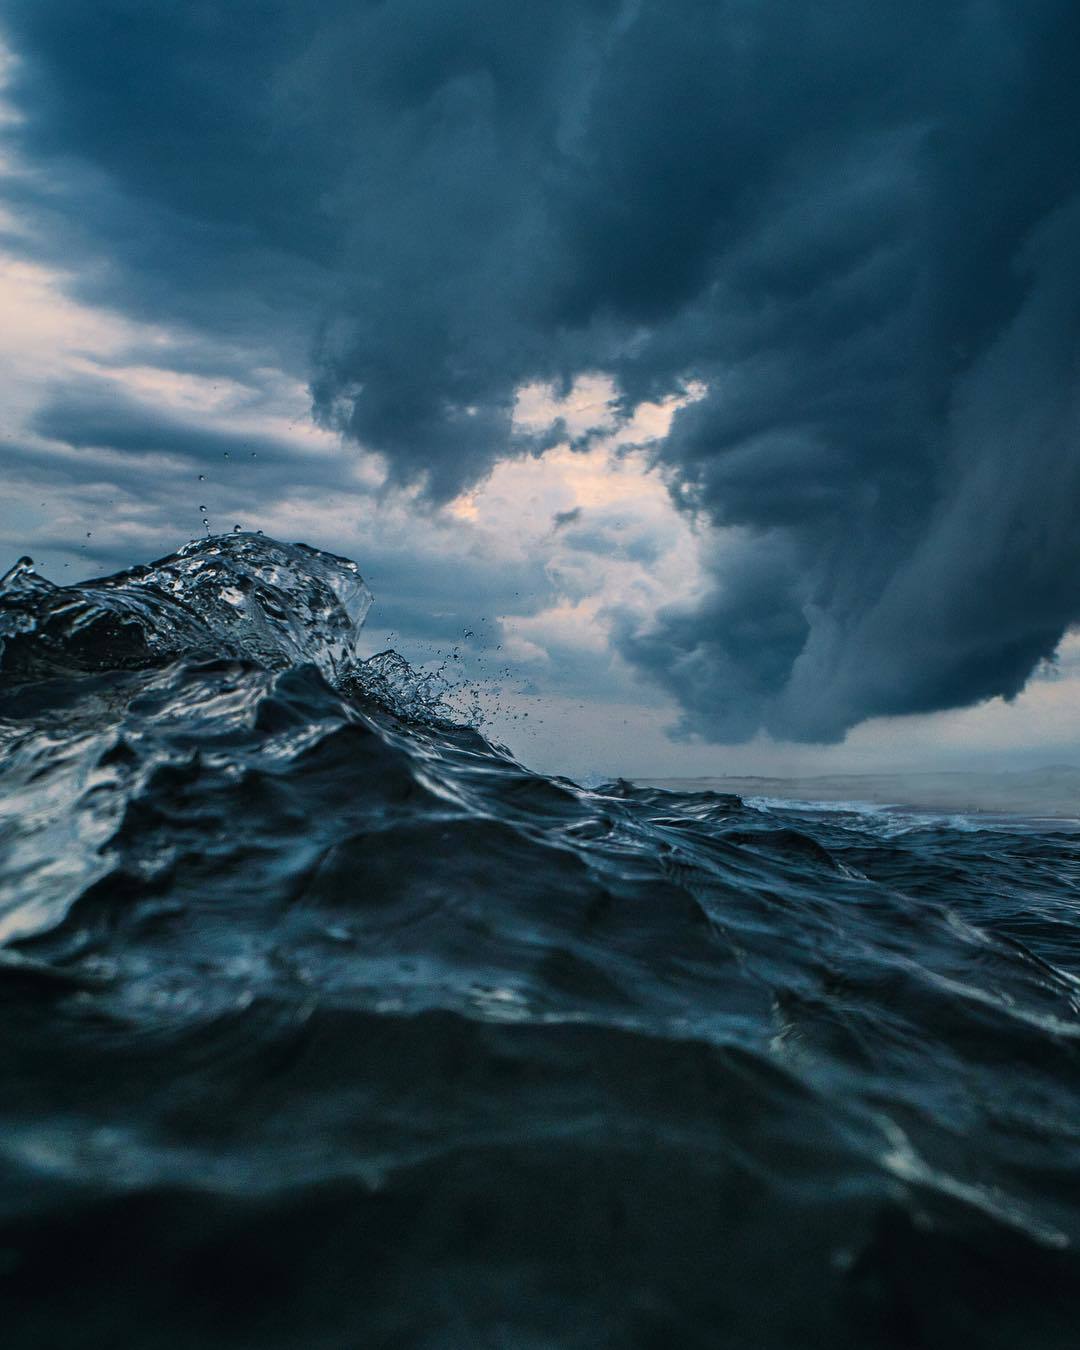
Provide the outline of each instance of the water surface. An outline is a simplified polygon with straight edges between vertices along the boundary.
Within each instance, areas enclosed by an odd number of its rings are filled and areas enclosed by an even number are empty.
[[[355,639],[371,596],[349,561],[246,534],[203,540],[149,567],[79,587],[54,588],[23,564],[0,588],[0,1296],[7,1344],[31,1347],[747,1347],[1074,1347],[1080,1302],[1080,832],[1072,825],[771,801],[610,783],[591,790],[531,772],[473,729],[447,723],[422,678],[388,657],[361,663]]]

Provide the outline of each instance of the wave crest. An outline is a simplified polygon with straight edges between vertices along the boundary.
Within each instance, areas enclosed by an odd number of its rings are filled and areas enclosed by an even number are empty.
[[[356,664],[359,633],[373,598],[354,561],[299,544],[285,544],[250,531],[199,539],[155,562],[74,586],[58,587],[36,574],[31,559],[22,559],[0,582],[0,673],[11,676],[82,670],[139,669],[199,651],[253,661],[271,670],[311,662],[332,682]]]

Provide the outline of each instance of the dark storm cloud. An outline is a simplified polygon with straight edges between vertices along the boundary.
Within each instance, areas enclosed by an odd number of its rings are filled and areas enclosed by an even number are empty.
[[[0,15],[19,60],[10,97],[28,116],[16,135],[27,162],[55,165],[57,180],[16,183],[24,207],[64,234],[63,250],[105,248],[110,266],[82,282],[82,294],[155,320],[167,316],[250,343],[258,335],[286,361],[318,352],[314,384],[319,412],[387,456],[400,479],[426,478],[433,498],[450,496],[482,474],[508,445],[515,384],[531,371],[557,369],[542,314],[546,180],[581,115],[580,103],[615,6],[610,0],[564,0],[537,7],[449,3],[267,3],[194,4],[112,0],[90,9],[68,0],[4,1]]]
[[[257,433],[225,431],[129,398],[111,382],[87,380],[62,383],[49,392],[31,419],[31,427],[39,435],[79,450],[116,450],[128,455],[181,455],[202,467],[229,459],[242,461],[258,458],[259,479],[264,490],[280,490],[291,485],[345,482],[344,465],[331,458],[298,462],[297,447],[288,441]]]
[[[1016,691],[1080,613],[1078,346],[1080,339],[1080,11],[1072,0],[882,0],[651,0],[518,6],[466,2],[166,4],[163,0],[0,0],[18,66],[12,97],[24,118],[15,135],[35,174],[19,190],[53,249],[108,257],[82,285],[98,301],[266,349],[292,368],[312,353],[318,415],[385,455],[399,480],[425,479],[432,499],[449,497],[509,451],[515,386],[602,370],[616,379],[623,411],[703,381],[708,394],[682,410],[657,452],[679,505],[715,526],[709,589],[693,603],[619,630],[619,649],[681,700],[687,731],[730,740],[756,731],[828,740],[867,716],[949,707]]]

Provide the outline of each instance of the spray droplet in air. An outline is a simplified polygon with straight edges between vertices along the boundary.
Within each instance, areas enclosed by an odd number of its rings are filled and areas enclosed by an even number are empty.
[[[238,524],[234,524],[233,531],[234,533],[238,533],[242,532],[242,528],[240,524],[236,523]]]
[[[203,513],[207,512],[208,508],[205,504],[200,504],[199,511]]]
[[[198,476],[198,481],[205,481],[206,475],[201,473]]]
[[[223,452],[223,458],[228,459],[230,458],[229,452]]]

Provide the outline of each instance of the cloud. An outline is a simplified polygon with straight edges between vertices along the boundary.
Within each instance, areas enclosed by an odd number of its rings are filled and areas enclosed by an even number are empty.
[[[0,0],[0,18],[15,56],[8,97],[19,118],[7,131],[21,168],[6,193],[30,228],[8,242],[41,261],[80,259],[78,293],[135,320],[168,322],[309,382],[320,422],[384,456],[391,483],[419,486],[438,505],[475,486],[505,457],[539,453],[566,437],[576,447],[640,424],[641,410],[691,393],[650,450],[679,508],[708,532],[708,584],[651,614],[620,610],[617,650],[681,703],[684,733],[728,742],[756,734],[825,741],[874,716],[952,708],[1018,692],[1080,614],[1080,434],[1076,374],[1080,335],[1080,12],[1071,0],[1033,4],[755,0],[559,0],[526,8],[479,0],[169,5],[138,0]],[[40,410],[37,428],[72,447],[93,438],[173,453],[175,426],[142,427],[74,389]],[[577,551],[601,554],[614,543],[575,525]]]

